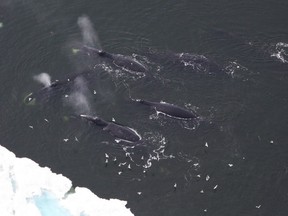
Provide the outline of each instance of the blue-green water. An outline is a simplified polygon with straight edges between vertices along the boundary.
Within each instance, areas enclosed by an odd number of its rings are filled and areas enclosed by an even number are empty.
[[[0,0],[0,69],[1,77],[0,93],[0,143],[19,156],[29,157],[44,166],[51,167],[54,172],[61,173],[71,179],[75,186],[85,186],[101,197],[124,199],[135,215],[230,215],[266,215],[285,216],[288,211],[288,160],[287,133],[288,47],[287,13],[288,2],[284,1],[180,1],[77,1]],[[83,14],[89,16],[99,36],[102,48],[109,52],[135,56],[147,65],[149,70],[144,77],[101,64],[92,70],[96,73],[87,78],[87,85],[91,93],[88,97],[92,112],[107,120],[114,118],[117,122],[135,129],[143,136],[143,144],[134,148],[124,148],[105,132],[76,118],[67,118],[75,111],[67,103],[63,94],[56,92],[50,100],[37,103],[33,106],[24,105],[23,99],[29,92],[38,90],[42,87],[32,79],[34,75],[44,72],[49,73],[53,80],[61,80],[88,67],[93,68],[96,60],[86,55],[74,54],[71,50],[83,40],[76,20]],[[134,98],[142,98],[154,101],[166,101],[197,112],[204,119],[197,124],[155,115],[155,111],[130,101],[129,94]],[[205,56],[218,64],[225,74],[207,73],[186,61],[175,61],[175,53],[193,53]]]

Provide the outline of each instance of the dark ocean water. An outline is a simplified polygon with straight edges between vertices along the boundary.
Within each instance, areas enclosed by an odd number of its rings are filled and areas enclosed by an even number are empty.
[[[237,216],[241,215],[284,216],[288,214],[288,31],[288,2],[283,0],[275,1],[262,0],[246,1],[164,1],[160,0],[144,1],[41,0],[0,0],[0,118],[0,143],[20,157],[28,157],[57,173],[61,173],[71,179],[74,185],[87,187],[101,197],[128,200],[127,205],[136,216],[185,215]],[[87,68],[94,72],[86,77],[87,95],[91,112],[107,120],[113,119],[122,124],[134,128],[142,137],[142,145],[133,146],[116,143],[109,134],[77,118],[71,117],[76,111],[67,103],[66,92],[55,91],[50,96],[32,106],[24,104],[23,100],[28,93],[39,90],[42,86],[33,80],[34,75],[45,72],[54,79],[62,80]],[[77,22],[78,17],[84,14],[88,15],[99,36],[102,48],[108,52],[134,56],[150,68],[145,75],[134,74],[107,64],[99,63],[97,59],[78,53],[73,53],[73,49],[83,41]],[[156,114],[154,110],[132,101],[128,96],[155,101],[164,101],[175,104],[195,112],[202,118],[198,121],[184,121]],[[214,63],[212,67],[203,66],[183,57],[182,53],[204,55]]]

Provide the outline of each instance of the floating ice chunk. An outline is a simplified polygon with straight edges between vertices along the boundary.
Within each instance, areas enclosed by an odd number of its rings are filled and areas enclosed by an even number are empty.
[[[229,167],[233,167],[233,164],[228,164]]]
[[[30,124],[29,128],[33,129],[35,128],[31,125]]]
[[[213,189],[216,190],[218,187],[218,185],[215,185]]]
[[[209,181],[210,177],[208,174],[206,177],[206,181]]]
[[[209,148],[208,147],[208,142],[206,142],[205,145],[205,147]]]
[[[138,195],[141,195],[143,193],[141,192],[137,192]]]
[[[20,216],[24,215],[35,216],[86,216],[99,215],[104,216],[108,215],[127,216],[134,215],[125,206],[127,202],[115,199],[108,200],[99,198],[88,189],[86,188],[77,187],[72,191],[72,182],[67,178],[60,174],[52,173],[50,169],[46,167],[42,168],[36,163],[27,158],[16,158],[14,154],[0,145],[0,189],[1,193],[0,200],[0,210],[1,216]]]

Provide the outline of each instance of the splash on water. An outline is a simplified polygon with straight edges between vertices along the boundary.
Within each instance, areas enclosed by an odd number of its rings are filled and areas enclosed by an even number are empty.
[[[233,61],[229,62],[227,66],[225,66],[224,70],[225,70],[227,74],[231,76],[233,78],[242,77],[243,75],[243,74],[247,73],[248,70],[249,69],[244,66],[243,66],[236,61]],[[242,76],[241,75],[242,73]]]
[[[45,73],[41,73],[41,74],[33,76],[33,79],[38,82],[44,85],[44,87],[47,87],[51,85],[51,78],[49,74]]]
[[[271,55],[271,57],[275,57],[283,63],[288,63],[287,56],[288,58],[288,44],[286,43],[280,42],[276,44],[275,49]]]
[[[143,172],[144,173],[148,171],[148,169],[152,167],[153,163],[164,159],[174,159],[175,157],[174,155],[165,153],[166,143],[167,145],[167,140],[162,134],[155,132],[146,132],[143,136],[143,141],[140,146],[123,146],[123,150],[125,153],[126,158],[128,158],[130,162],[129,163],[141,168]],[[142,147],[142,151],[138,150]],[[124,164],[120,164],[121,167]]]

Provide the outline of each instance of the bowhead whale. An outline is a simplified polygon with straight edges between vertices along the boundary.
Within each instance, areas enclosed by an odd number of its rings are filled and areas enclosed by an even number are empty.
[[[153,102],[145,100],[139,99],[134,100],[142,104],[147,105],[154,108],[157,112],[165,114],[171,117],[182,119],[193,119],[197,118],[197,115],[188,110],[178,106],[169,103],[163,102]]]
[[[98,117],[94,117],[89,115],[81,115],[79,116],[90,121],[94,124],[102,128],[102,130],[109,132],[109,133],[117,139],[121,140],[126,142],[133,143],[140,141],[142,139],[140,135],[133,129],[129,127],[113,122],[108,122]]]
[[[88,52],[89,53],[95,54],[101,57],[102,58],[110,60],[115,65],[118,67],[120,67],[130,71],[137,72],[141,72],[143,73],[147,71],[148,70],[146,66],[134,58],[130,56],[125,56],[125,55],[109,53],[105,51],[101,50],[91,47],[85,45],[84,47],[83,45],[83,50]]]
[[[49,86],[46,86],[40,89],[39,91],[33,92],[29,94],[24,98],[24,102],[25,104],[29,104],[32,101],[38,98],[42,99],[50,97],[52,93],[52,91],[57,92],[60,90],[61,92],[62,87],[70,81],[54,81],[56,82],[52,82]]]
[[[24,99],[24,103],[27,104],[28,104],[35,99],[39,99],[43,100],[48,98],[52,95],[56,93],[64,92],[68,90],[68,85],[78,77],[81,76],[88,76],[94,73],[93,72],[93,71],[88,70],[84,70],[84,71],[70,75],[67,79],[63,80],[57,80],[51,83],[50,85],[42,87],[41,89],[35,92],[33,92],[27,95]]]

